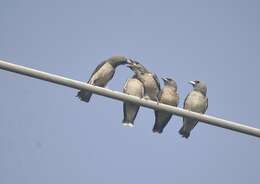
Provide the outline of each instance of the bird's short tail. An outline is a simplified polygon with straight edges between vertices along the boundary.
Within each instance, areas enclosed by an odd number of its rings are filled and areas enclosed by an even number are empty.
[[[186,130],[184,126],[179,130],[179,134],[183,135],[182,136],[182,137],[187,138],[189,138],[190,134],[190,131]]]
[[[152,130],[154,134],[155,133],[161,134],[163,131],[164,130],[160,127],[156,126],[156,124],[155,124]]]
[[[135,127],[134,126],[133,122],[128,121],[124,120],[122,122],[123,126],[131,128]]]
[[[77,97],[82,101],[87,102],[89,102],[92,95],[92,93],[88,91],[84,91],[82,90],[77,93]]]

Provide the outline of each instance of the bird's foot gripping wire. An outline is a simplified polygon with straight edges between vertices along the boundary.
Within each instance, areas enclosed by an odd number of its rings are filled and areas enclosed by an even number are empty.
[[[150,100],[150,97],[146,95],[146,96],[143,97],[144,100]]]
[[[157,104],[158,106],[160,102],[158,98],[156,100]]]

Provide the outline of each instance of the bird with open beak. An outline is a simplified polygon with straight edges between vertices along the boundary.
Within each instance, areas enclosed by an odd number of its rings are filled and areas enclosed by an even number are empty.
[[[114,56],[112,57],[107,59],[98,65],[92,74],[90,78],[87,83],[93,85],[101,87],[105,87],[107,84],[113,77],[115,73],[116,68],[121,65],[128,64],[126,63],[130,64],[132,61],[126,57],[124,56]],[[80,90],[77,95],[77,97],[81,100],[88,103],[92,95],[92,92],[85,90]]]
[[[136,97],[143,98],[144,94],[144,87],[142,82],[138,79],[136,74],[134,74],[134,76],[126,81],[125,86],[124,84],[123,92],[129,95],[138,96]],[[129,127],[134,127],[134,122],[135,120],[140,107],[141,106],[130,102],[124,102],[123,105],[124,118],[122,122],[124,126]],[[143,70],[147,70],[145,67],[138,62],[136,61],[132,61],[132,64],[138,65]]]
[[[195,112],[204,114],[206,111],[208,107],[208,97],[206,96],[207,92],[207,87],[205,83],[201,81],[197,80],[193,81],[188,82],[193,85],[193,90],[189,93],[185,99],[184,104],[184,109]],[[192,130],[196,125],[198,122],[198,120],[186,117],[183,117],[183,125],[179,132],[183,137],[187,138],[189,137]]]
[[[164,86],[159,95],[159,102],[165,104],[177,107],[179,103],[179,95],[177,91],[177,85],[176,81],[170,78],[162,78],[164,82]],[[168,112],[155,110],[155,123],[153,128],[153,132],[161,134],[166,126],[170,120],[173,114]]]
[[[144,89],[144,98],[147,99],[148,99],[159,102],[158,96],[160,92],[160,82],[157,76],[149,71],[138,62],[133,62],[129,64],[128,63],[128,67],[136,74],[136,78],[143,83]]]

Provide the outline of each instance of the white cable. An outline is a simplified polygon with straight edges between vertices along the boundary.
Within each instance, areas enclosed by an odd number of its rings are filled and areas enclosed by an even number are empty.
[[[125,94],[120,92],[114,91],[108,89],[95,86],[85,83],[60,76],[22,66],[10,63],[0,60],[0,69],[6,70],[8,71],[17,73],[28,76],[42,80],[48,81],[53,83],[61,85],[80,90],[87,90],[99,95],[105,96],[111,98],[118,100],[123,101],[131,102],[148,108],[160,110],[170,112],[178,116],[181,116],[193,118],[205,123],[216,126],[228,129],[253,136],[260,137],[260,129],[259,129],[241,124],[235,122],[229,121],[211,116],[197,113],[185,110],[181,108],[171,106],[163,104],[158,104],[153,101],[141,99],[137,97]]]

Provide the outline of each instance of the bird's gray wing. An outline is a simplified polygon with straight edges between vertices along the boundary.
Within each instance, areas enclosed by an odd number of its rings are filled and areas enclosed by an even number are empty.
[[[161,89],[160,84],[160,82],[158,77],[154,72],[153,77],[155,80],[158,88]]]
[[[203,112],[204,114],[208,108],[208,97],[206,97],[206,103],[205,108]]]
[[[93,73],[92,73],[90,78],[88,82],[89,82],[95,73],[107,62],[105,61],[104,61],[100,63],[95,69]]]
[[[185,98],[183,106],[185,110],[186,104],[187,98],[188,98],[190,94],[188,94]]]
[[[162,90],[160,90],[158,97],[159,102],[160,101],[162,94]],[[159,110],[155,110],[155,113],[156,121],[157,123],[158,111]]]
[[[168,123],[170,120],[172,116],[172,114],[170,113],[159,111],[155,111],[155,122],[158,123]],[[164,122],[159,122],[158,119],[160,115],[167,115],[167,116],[164,120]]]
[[[162,96],[163,90],[160,90],[158,97],[159,101],[160,100]]]

